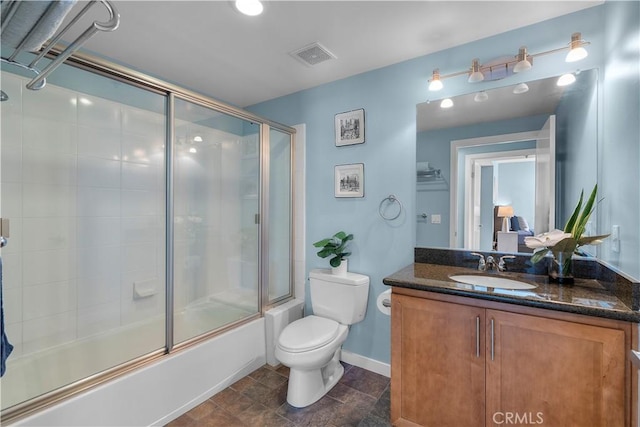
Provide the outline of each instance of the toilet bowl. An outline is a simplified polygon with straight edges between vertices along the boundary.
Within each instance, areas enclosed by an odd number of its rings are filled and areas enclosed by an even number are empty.
[[[290,405],[297,407],[305,407],[317,401],[333,387],[342,376],[344,369],[339,360],[341,347],[348,335],[348,327],[331,320],[311,315],[293,323],[283,330],[275,352],[276,358],[284,365],[290,367],[289,384],[287,400]]]
[[[287,402],[294,407],[305,407],[315,402],[325,395],[337,383],[344,373],[344,368],[340,362],[341,347],[347,338],[350,324],[359,322],[364,318],[368,296],[369,277],[353,273],[342,276],[331,275],[330,270],[311,270],[310,277],[311,300],[314,314],[303,318],[288,325],[279,336],[274,356],[284,365],[290,367]]]

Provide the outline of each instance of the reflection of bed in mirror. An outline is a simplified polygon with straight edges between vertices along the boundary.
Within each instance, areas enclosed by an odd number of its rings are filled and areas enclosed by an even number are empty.
[[[534,251],[525,245],[525,237],[535,235],[534,229],[530,227],[529,220],[523,216],[517,214],[519,213],[514,211],[514,215],[508,221],[508,229],[504,230],[503,219],[498,214],[499,206],[494,206],[493,224],[494,234],[494,245],[493,249],[503,252],[515,252],[530,253]]]

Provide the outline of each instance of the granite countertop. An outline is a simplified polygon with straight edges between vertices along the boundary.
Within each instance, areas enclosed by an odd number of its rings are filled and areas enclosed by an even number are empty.
[[[632,309],[632,301],[624,301],[625,297],[612,290],[608,283],[591,279],[577,278],[572,286],[550,283],[546,275],[512,272],[482,272],[475,269],[455,266],[424,263],[416,262],[385,278],[382,283],[390,286],[448,294],[495,301],[613,319],[640,323],[640,311]],[[483,287],[455,282],[448,277],[454,274],[479,274],[501,276],[538,285],[535,289],[513,290]]]

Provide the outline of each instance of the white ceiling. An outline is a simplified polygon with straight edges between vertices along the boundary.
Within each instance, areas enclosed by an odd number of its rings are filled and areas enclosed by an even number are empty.
[[[596,5],[603,1],[266,1],[264,14],[257,17],[247,17],[236,12],[230,1],[148,1],[113,1],[121,16],[121,25],[114,33],[99,33],[87,42],[84,49],[117,62],[211,97],[243,107],[479,39]],[[290,57],[288,53],[314,42],[319,42],[338,57],[310,68]]]

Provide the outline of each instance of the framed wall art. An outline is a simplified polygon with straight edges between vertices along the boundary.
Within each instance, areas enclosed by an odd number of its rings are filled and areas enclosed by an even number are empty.
[[[365,142],[365,116],[364,109],[360,109],[338,114],[335,115],[335,146],[343,146],[357,144],[361,144]]]
[[[335,165],[335,196],[340,198],[345,197],[351,198],[364,197],[364,163],[357,163],[355,164]]]

